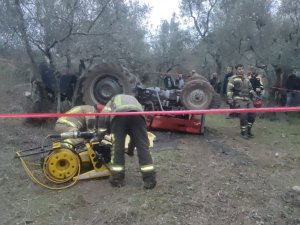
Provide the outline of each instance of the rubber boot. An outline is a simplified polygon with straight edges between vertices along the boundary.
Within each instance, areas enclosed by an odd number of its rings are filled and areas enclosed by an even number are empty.
[[[125,174],[123,172],[119,173],[112,172],[111,176],[109,177],[109,181],[112,186],[115,187],[121,187],[125,185],[124,178],[125,180]]]
[[[241,127],[241,131],[240,135],[242,138],[247,140],[248,138],[249,140],[249,137],[247,133],[247,129],[246,131],[247,127]]]
[[[147,173],[143,173],[142,175],[144,183],[144,188],[147,189],[153,189],[156,185],[157,181],[156,183],[156,176],[155,172],[149,172]]]
[[[251,133],[252,124],[250,125],[248,124],[247,130],[247,134],[249,138],[253,138],[254,136],[252,132]]]

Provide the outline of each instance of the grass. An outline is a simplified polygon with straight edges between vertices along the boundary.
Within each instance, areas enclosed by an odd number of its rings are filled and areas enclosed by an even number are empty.
[[[253,132],[255,135],[255,142],[259,144],[266,144],[272,146],[276,146],[276,149],[289,149],[295,152],[299,152],[300,146],[300,141],[298,137],[300,134],[299,126],[300,128],[300,117],[298,112],[294,113],[282,114],[277,115],[279,119],[272,121],[268,119],[257,118],[254,124],[253,128]],[[206,126],[213,129],[217,130],[226,135],[233,129],[236,129],[236,136],[239,132],[239,119],[225,119],[225,115],[210,115],[206,117]]]

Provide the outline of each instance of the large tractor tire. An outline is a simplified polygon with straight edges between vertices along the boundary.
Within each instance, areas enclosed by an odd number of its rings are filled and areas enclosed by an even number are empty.
[[[181,94],[181,101],[184,107],[190,110],[195,110],[206,109],[210,107],[213,97],[214,93],[214,89],[213,88],[208,82],[198,79],[194,80],[192,80],[187,82],[184,87]]]
[[[194,80],[200,80],[208,82],[210,81],[204,76],[199,74],[198,75],[191,77],[188,78],[186,82],[188,82]]]
[[[105,104],[114,96],[118,94],[127,94],[131,95],[138,82],[138,78],[121,65],[113,63],[101,63],[103,64],[98,64],[93,67],[88,71],[86,76],[82,83],[82,90],[81,88],[83,104],[87,104],[92,105],[100,103]]]

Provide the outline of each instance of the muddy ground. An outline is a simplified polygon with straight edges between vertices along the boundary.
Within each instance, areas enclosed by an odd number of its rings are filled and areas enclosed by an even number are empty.
[[[152,153],[157,170],[158,186],[153,190],[144,190],[142,181],[138,170],[137,157],[130,158],[126,155],[126,186],[121,188],[112,188],[106,179],[99,179],[78,182],[74,187],[59,191],[53,191],[45,189],[35,184],[27,177],[22,168],[19,160],[14,159],[15,152],[21,148],[27,148],[38,145],[45,136],[51,132],[51,127],[46,126],[36,127],[25,125],[22,120],[14,119],[0,119],[1,128],[0,145],[1,149],[0,180],[1,201],[0,202],[0,224],[58,224],[62,225],[121,224],[212,224],[253,224],[257,225],[268,224],[282,224],[300,225],[300,195],[290,189],[295,185],[300,186],[300,150],[299,131],[300,119],[283,115],[277,120],[259,119],[254,128],[255,138],[251,140],[243,140],[238,137],[238,119],[226,120],[225,115],[207,116],[207,128],[204,136],[193,135],[165,132],[155,132],[157,139]],[[1,97],[0,113],[12,113],[21,111],[21,102],[11,101],[13,94],[7,90]]]

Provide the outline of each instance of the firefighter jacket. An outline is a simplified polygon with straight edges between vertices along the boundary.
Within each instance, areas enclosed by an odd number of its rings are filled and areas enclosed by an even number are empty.
[[[94,128],[95,118],[95,116],[83,116],[79,117],[62,117],[57,120],[56,124],[62,124],[70,128],[68,131],[84,131],[89,130]],[[83,105],[81,106],[77,106],[66,112],[67,114],[76,113],[93,113],[97,112],[97,111],[94,106],[87,105]]]
[[[252,87],[251,83],[247,77],[246,76],[234,75],[229,79],[227,87],[227,93],[228,101],[241,100],[247,101],[251,100],[253,96],[256,96],[256,94]]]
[[[82,116],[78,117],[62,117],[58,119],[55,125],[55,131],[60,133],[74,131],[94,131],[95,129],[95,116]],[[77,106],[66,112],[66,114],[77,113],[94,113],[98,111],[95,107],[88,105],[83,105],[81,106]],[[83,142],[84,140],[85,139],[77,138],[73,138],[69,139],[65,139],[64,142],[65,145],[70,144],[72,145],[67,147],[72,148],[73,148],[73,146]]]
[[[249,79],[255,92],[259,95],[260,95],[264,88],[262,81],[259,75],[257,74],[252,74]]]
[[[114,96],[104,107],[102,111],[102,112],[106,113],[109,112],[140,112],[144,111],[142,106],[135,97],[134,97],[130,95],[121,94]],[[108,129],[108,132],[110,129],[110,123],[113,119],[116,116],[105,116],[99,118],[99,128],[104,128]]]

